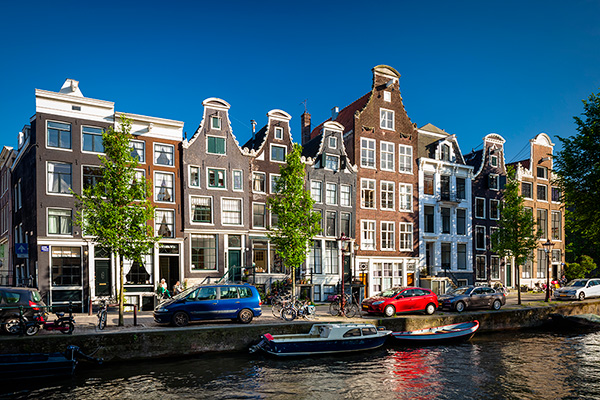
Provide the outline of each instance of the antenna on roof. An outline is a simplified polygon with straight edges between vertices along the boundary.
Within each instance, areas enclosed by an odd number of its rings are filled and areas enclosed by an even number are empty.
[[[306,99],[299,104],[303,104],[304,106],[304,110],[305,108],[304,112],[307,113],[307,99]]]

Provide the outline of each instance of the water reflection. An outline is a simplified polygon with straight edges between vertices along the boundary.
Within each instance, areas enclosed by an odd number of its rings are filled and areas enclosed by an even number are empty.
[[[157,360],[152,362],[121,364],[98,369],[81,369],[72,380],[31,387],[31,381],[24,386],[0,389],[13,391],[8,398],[55,399],[104,398],[133,399],[296,399],[475,399],[559,399],[600,398],[600,333],[570,334],[546,332],[521,332],[486,336],[478,335],[470,342],[458,345],[409,348],[395,344],[372,352],[343,356],[300,359],[276,359],[246,355],[206,356],[178,361]]]

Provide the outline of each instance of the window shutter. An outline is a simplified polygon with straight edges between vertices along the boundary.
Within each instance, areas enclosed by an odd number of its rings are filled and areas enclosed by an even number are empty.
[[[208,137],[208,152],[211,153],[215,153],[215,138],[213,137]]]

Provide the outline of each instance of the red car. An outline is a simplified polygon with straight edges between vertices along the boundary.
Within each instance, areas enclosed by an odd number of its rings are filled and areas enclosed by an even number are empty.
[[[387,317],[390,317],[397,313],[420,312],[424,312],[429,315],[433,314],[437,308],[438,302],[437,295],[429,289],[414,287],[393,287],[362,301],[362,310],[369,313],[380,313]]]

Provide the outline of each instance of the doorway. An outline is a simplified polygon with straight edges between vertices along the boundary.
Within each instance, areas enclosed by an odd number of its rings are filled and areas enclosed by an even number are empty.
[[[159,281],[165,278],[167,285],[167,289],[171,292],[174,285],[181,279],[180,275],[179,260],[179,244],[161,244],[159,247]]]
[[[228,250],[228,257],[229,263],[228,261],[229,278],[234,282],[241,282],[241,250]]]

